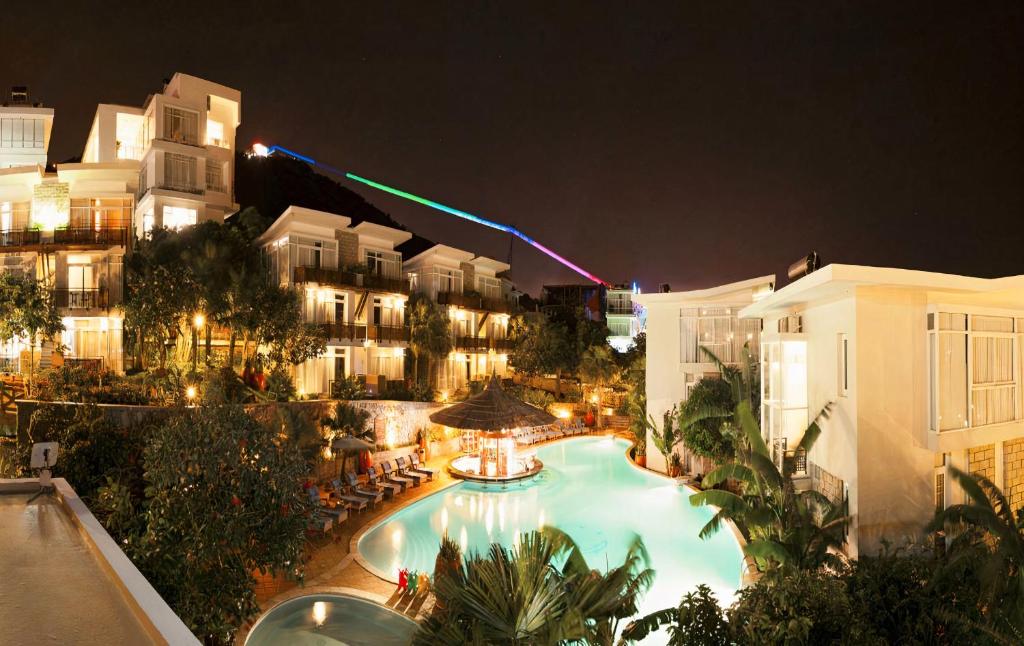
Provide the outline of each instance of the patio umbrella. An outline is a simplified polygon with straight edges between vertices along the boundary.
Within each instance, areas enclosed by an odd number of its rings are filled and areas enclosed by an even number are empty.
[[[342,461],[341,470],[345,470],[347,460],[350,453],[365,450],[372,451],[376,448],[370,443],[352,436],[345,435],[337,438],[332,441],[331,446],[332,450],[342,455]]]
[[[467,399],[430,415],[429,419],[435,423],[453,428],[494,432],[508,429],[541,426],[553,423],[556,419],[547,412],[518,400],[505,392],[496,376],[492,376],[487,386],[482,392]]]

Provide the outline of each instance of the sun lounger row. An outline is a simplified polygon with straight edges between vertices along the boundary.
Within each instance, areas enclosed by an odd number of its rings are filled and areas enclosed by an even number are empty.
[[[522,429],[515,437],[517,444],[528,445],[559,438],[580,435],[588,432],[581,418],[576,418],[570,422],[564,422],[560,421],[547,426],[528,429]]]
[[[346,472],[342,478],[334,479],[323,491],[317,486],[309,487],[308,492],[310,498],[318,507],[323,517],[331,523],[317,523],[316,529],[328,530],[332,526],[339,526],[347,519],[349,512],[359,512],[380,504],[384,498],[390,498],[435,477],[434,470],[421,466],[418,453],[412,453],[406,457],[398,457],[393,461],[384,461],[368,470],[365,481],[361,480],[357,474],[351,471]]]

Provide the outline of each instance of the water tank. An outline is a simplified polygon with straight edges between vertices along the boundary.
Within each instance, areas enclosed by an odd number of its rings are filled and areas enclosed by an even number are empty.
[[[812,273],[821,267],[821,259],[819,255],[816,251],[812,251],[805,257],[791,264],[788,269],[788,276],[790,280],[795,280],[805,275]]]

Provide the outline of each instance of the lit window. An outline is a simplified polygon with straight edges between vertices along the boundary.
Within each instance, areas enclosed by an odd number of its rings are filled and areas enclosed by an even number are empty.
[[[176,206],[163,206],[163,226],[169,229],[179,230],[187,226],[195,225],[197,221],[197,213],[196,209]]]
[[[147,235],[152,232],[154,225],[154,216],[152,212],[144,214],[142,219],[143,229],[143,235]]]
[[[209,119],[207,121],[207,144],[222,147],[226,146],[226,142],[224,140],[224,127],[222,123]]]

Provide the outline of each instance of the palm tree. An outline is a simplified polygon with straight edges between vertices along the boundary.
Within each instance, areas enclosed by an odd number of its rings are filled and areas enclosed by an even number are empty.
[[[323,417],[320,424],[331,431],[328,442],[341,437],[351,437],[369,442],[372,446],[376,444],[376,434],[374,429],[368,425],[370,415],[368,411],[353,406],[346,402],[338,401],[335,406],[332,416]],[[347,455],[343,456],[342,471],[346,470]]]
[[[679,426],[675,422],[677,415],[677,410],[675,406],[664,413],[662,427],[660,431],[653,417],[649,415],[645,421],[646,427],[656,448],[664,457],[666,464],[666,472],[668,472],[675,446],[679,443],[682,437]]]
[[[451,335],[450,322],[444,311],[423,295],[419,294],[413,296],[408,312],[408,321],[410,332],[410,348],[413,354],[414,362],[413,370],[415,383],[419,383],[419,361],[422,354],[428,359],[429,381],[433,382],[434,372],[431,368],[434,359],[446,357],[452,351],[453,343]]]
[[[619,375],[619,368],[612,355],[610,347],[606,345],[589,347],[580,357],[579,372],[583,382],[588,382],[594,385],[597,396],[597,428],[602,427],[602,389],[614,380]]]
[[[576,544],[564,532],[546,527],[543,531],[525,534],[513,550],[493,543],[486,555],[472,554],[465,557],[460,567],[435,581],[434,590],[442,608],[422,623],[413,644],[468,644],[553,645],[567,643],[612,645],[620,621],[636,614],[638,600],[653,582],[653,571],[647,567],[647,555],[640,538],[635,538],[622,565],[603,573],[589,567]]]
[[[951,545],[951,557],[940,573],[940,577],[945,577],[967,564],[978,572],[982,583],[982,605],[989,621],[988,631],[994,637],[1013,643],[1024,643],[1024,510],[1018,509],[1015,515],[1006,496],[991,480],[981,475],[967,473],[950,466],[950,473],[964,491],[968,501],[939,511],[927,531],[937,531],[944,528],[951,531],[961,530]]]
[[[703,487],[711,487],[731,479],[739,483],[740,493],[719,489],[709,489],[690,496],[693,506],[711,505],[719,507],[719,511],[700,531],[700,538],[706,538],[718,530],[725,519],[731,519],[745,527],[750,539],[744,549],[744,553],[754,558],[762,570],[775,567],[811,569],[837,562],[830,549],[842,546],[844,528],[849,519],[841,505],[835,504],[818,491],[797,491],[792,480],[794,461],[787,456],[781,470],[772,459],[748,401],[740,401],[735,415],[746,444],[738,450],[738,459],[715,469],[704,478]],[[810,424],[797,444],[795,452],[810,451],[821,432],[818,421],[829,414],[831,405],[827,405]]]

